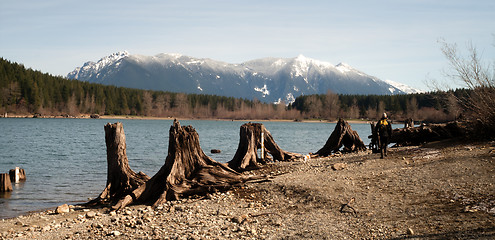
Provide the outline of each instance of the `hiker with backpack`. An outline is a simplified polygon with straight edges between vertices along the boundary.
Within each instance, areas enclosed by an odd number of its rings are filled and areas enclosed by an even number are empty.
[[[387,117],[387,113],[383,113],[382,118],[378,122],[375,129],[378,136],[378,145],[380,149],[381,157],[383,160],[384,156],[387,156],[387,146],[389,143],[390,139],[392,135],[392,127],[390,122]]]

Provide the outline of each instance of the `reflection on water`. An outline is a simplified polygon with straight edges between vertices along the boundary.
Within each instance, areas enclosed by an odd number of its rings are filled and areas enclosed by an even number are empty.
[[[8,199],[11,198],[12,194],[12,192],[0,192],[0,198]],[[3,204],[4,201],[0,200],[0,204]]]

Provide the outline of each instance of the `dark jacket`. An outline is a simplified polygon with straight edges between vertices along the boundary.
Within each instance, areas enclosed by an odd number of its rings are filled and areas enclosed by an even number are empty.
[[[392,136],[392,127],[390,122],[388,119],[382,118],[377,124],[375,128],[378,135],[382,138],[388,138]]]

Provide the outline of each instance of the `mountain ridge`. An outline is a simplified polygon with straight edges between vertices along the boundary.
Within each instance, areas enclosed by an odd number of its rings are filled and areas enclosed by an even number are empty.
[[[383,80],[366,74],[345,63],[340,63],[336,65],[299,55],[293,58],[276,58],[272,57],[256,59],[237,64],[228,63],[207,58],[196,58],[180,54],[159,53],[153,56],[137,55],[131,55],[126,50],[102,58],[96,62],[88,61],[68,74],[66,78],[111,85],[143,89],[202,94],[209,94],[238,97],[249,99],[257,99],[267,102],[281,102],[290,103],[294,101],[296,96],[325,93],[329,90],[335,93],[346,94],[367,94],[383,95],[417,93],[421,91],[400,83],[389,80]]]

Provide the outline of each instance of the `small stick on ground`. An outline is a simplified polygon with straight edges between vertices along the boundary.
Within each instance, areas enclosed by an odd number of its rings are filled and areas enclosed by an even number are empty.
[[[271,212],[267,212],[265,213],[253,214],[249,214],[250,217],[255,217],[267,215],[275,215],[281,217],[282,217],[280,214]]]
[[[351,206],[349,205],[355,201],[355,198],[353,197],[346,203],[341,205],[341,207],[339,211],[342,213],[346,212],[344,211],[345,207],[346,207],[352,210],[355,216],[357,216],[357,213],[355,209]]]

